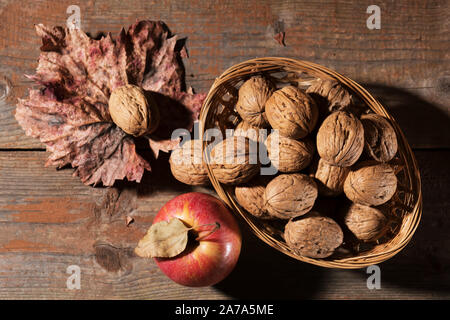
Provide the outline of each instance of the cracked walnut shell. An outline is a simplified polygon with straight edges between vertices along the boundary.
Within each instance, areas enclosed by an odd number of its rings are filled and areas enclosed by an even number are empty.
[[[191,140],[186,142],[179,148],[172,150],[169,161],[171,171],[174,177],[179,181],[189,185],[205,185],[209,183],[208,173],[202,155],[202,140]]]
[[[329,163],[336,166],[347,167],[352,165],[359,159],[364,147],[364,130],[360,121],[352,114],[341,111],[336,111],[328,116],[323,122],[318,131],[317,136],[317,150],[320,157]]]
[[[359,164],[357,168],[350,172],[347,177],[344,184],[344,192],[348,199],[349,199],[353,202],[368,206],[377,206],[385,203],[391,199],[395,192],[397,187],[397,180],[394,169],[390,165],[382,163],[380,164],[366,161]]]
[[[384,235],[388,229],[388,221],[386,217],[379,209],[359,204],[352,203],[345,212],[344,218],[344,222],[347,227],[355,236],[358,239],[366,242],[375,241]]]
[[[222,183],[234,185],[244,183],[248,181],[258,173],[260,166],[256,145],[256,143],[251,143],[247,137],[239,136],[234,136],[223,140],[213,147],[210,154],[211,156],[210,162],[213,173],[217,180]]]
[[[265,191],[266,207],[270,215],[277,218],[284,219],[288,219],[300,216],[305,214],[311,210],[318,195],[317,186],[312,178],[303,174],[296,173],[292,174],[283,174],[278,176],[271,180],[267,186]]]
[[[159,113],[158,108],[150,92],[145,93],[140,87],[129,84],[128,85],[122,86],[113,90],[109,99],[108,108],[113,122],[128,134],[138,137],[152,132],[157,128],[159,121]]]
[[[310,133],[314,128],[317,122],[318,116],[318,110],[315,101],[307,94],[302,90],[293,86],[287,86],[276,91],[275,91],[266,103],[266,114],[269,122],[273,129],[278,129],[281,135],[294,139],[299,139],[304,137]]]
[[[339,247],[343,242],[343,232],[339,225],[332,219],[322,215],[317,212],[313,211],[296,220],[291,220],[285,225],[284,237],[288,246],[300,255],[312,258],[324,258],[328,257],[334,253],[335,249]]]
[[[398,146],[396,134],[394,129],[387,119],[377,114],[367,114],[360,117],[364,128],[364,136],[365,142],[364,151],[377,161],[382,162],[388,162],[396,155]]]
[[[303,141],[293,139],[279,135],[277,132],[272,132],[268,137],[265,143],[268,153],[268,155],[274,167],[278,169],[281,172],[288,173],[300,171],[305,168],[311,163],[315,150],[313,142],[307,138]]]
[[[236,104],[236,109],[243,120],[257,127],[266,127],[268,124],[265,112],[265,105],[273,91],[272,85],[264,78],[260,76],[255,76],[244,82],[239,89],[238,96],[238,100]]]

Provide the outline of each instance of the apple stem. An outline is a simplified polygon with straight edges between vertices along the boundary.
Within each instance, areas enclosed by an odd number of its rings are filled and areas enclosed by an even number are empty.
[[[208,231],[208,233],[202,236],[199,235],[199,236],[194,240],[199,241],[204,239],[216,231],[220,228],[220,224],[218,222],[214,222],[216,223],[206,224],[202,225],[197,228],[200,228],[206,226],[214,226],[214,228],[210,230],[203,230],[197,232],[201,233],[200,232]]]

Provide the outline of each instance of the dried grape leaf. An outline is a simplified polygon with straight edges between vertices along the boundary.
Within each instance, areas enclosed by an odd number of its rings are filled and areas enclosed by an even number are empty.
[[[123,28],[115,40],[110,33],[98,40],[92,39],[81,30],[59,27],[49,28],[41,24],[36,26],[37,33],[42,39],[41,53],[36,73],[27,77],[42,85],[41,90],[30,89],[28,98],[19,100],[16,110],[16,119],[28,135],[35,137],[45,144],[51,154],[46,164],[61,167],[71,164],[76,169],[74,173],[87,185],[102,183],[106,186],[114,185],[114,181],[126,178],[131,181],[140,181],[145,170],[150,170],[150,163],[137,153],[134,138],[124,132],[112,122],[108,109],[109,96],[114,89],[126,84],[133,84],[148,90],[157,92],[157,102],[162,115],[161,126],[148,138],[151,149],[157,158],[160,150],[167,152],[173,149],[178,144],[176,140],[171,140],[171,132],[177,128],[192,129],[193,123],[198,117],[205,94],[195,94],[184,89],[184,70],[181,64],[180,53],[181,48],[176,48],[177,36],[172,36],[163,22],[140,21],[130,27],[126,32]]]
[[[146,235],[139,241],[138,245],[135,249],[135,252],[138,256],[148,258],[152,257],[169,258],[176,256],[185,250],[188,240],[188,232],[191,228],[186,227],[182,221],[178,218],[174,218],[169,221],[161,221],[154,224],[150,227]]]

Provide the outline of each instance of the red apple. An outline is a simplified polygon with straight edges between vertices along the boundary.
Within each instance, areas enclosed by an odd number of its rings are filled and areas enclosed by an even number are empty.
[[[180,254],[171,258],[155,258],[157,265],[170,279],[182,285],[194,287],[209,286],[216,284],[228,276],[235,266],[239,257],[241,246],[241,234],[237,223],[233,215],[223,202],[210,195],[197,192],[192,192],[175,197],[164,205],[156,216],[153,223],[179,218],[188,227],[193,227],[186,249]],[[196,235],[192,237],[192,231]]]

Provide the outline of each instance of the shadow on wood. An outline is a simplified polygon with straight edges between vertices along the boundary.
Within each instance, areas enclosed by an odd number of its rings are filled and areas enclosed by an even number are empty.
[[[419,151],[415,152],[421,171],[423,196],[423,209],[422,218],[418,228],[410,243],[404,250],[390,260],[380,265],[382,284],[398,286],[411,291],[427,291],[435,294],[444,292],[450,295],[450,275],[447,270],[450,263],[450,238],[447,233],[450,226],[448,218],[448,213],[450,194],[448,186],[450,182],[450,176],[448,170],[448,163],[450,163],[450,150],[437,151]]]
[[[316,266],[306,264],[286,256],[265,244],[250,232],[249,227],[242,225],[245,223],[240,218],[243,241],[241,255],[236,267],[227,278],[215,286],[217,288],[232,298],[241,299],[312,299],[322,286],[322,279],[327,270]]]
[[[445,293],[450,295],[450,276],[447,271],[450,263],[450,239],[448,235],[448,213],[450,194],[450,179],[448,168],[450,161],[450,119],[448,114],[437,106],[406,90],[378,85],[365,84],[365,86],[387,109],[400,125],[408,141],[414,141],[413,147],[420,148],[414,151],[420,169],[422,182],[423,204],[422,218],[417,231],[406,248],[390,260],[380,264],[382,287],[395,286],[411,292],[428,292],[432,295]],[[448,86],[439,90],[448,90]],[[442,93],[448,95],[448,92]]]
[[[432,148],[436,147],[443,148],[450,148],[450,116],[441,108],[424,99],[413,93],[409,92],[405,89],[402,89],[375,84],[362,84],[376,99],[378,99],[399,124],[412,148]],[[440,97],[444,97],[449,94],[448,88],[439,88],[440,92],[434,93]]]

